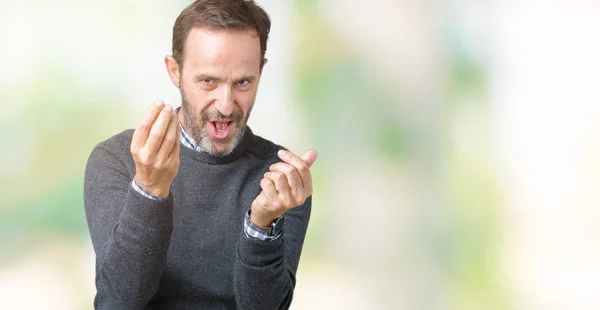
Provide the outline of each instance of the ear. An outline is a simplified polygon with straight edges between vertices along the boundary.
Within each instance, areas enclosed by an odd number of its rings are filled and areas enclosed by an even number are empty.
[[[268,61],[267,57],[266,59],[265,57],[259,72],[262,74],[262,71],[265,65],[266,65]]]
[[[169,56],[165,56],[164,60],[167,71],[168,74],[173,84],[178,88],[180,87],[180,69],[179,65],[175,59],[172,56],[168,55]]]

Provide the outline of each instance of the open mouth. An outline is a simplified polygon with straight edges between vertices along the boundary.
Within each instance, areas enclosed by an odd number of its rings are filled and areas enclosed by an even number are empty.
[[[221,139],[226,138],[229,134],[230,133],[233,126],[234,121],[210,121],[209,123],[213,134],[216,138]]]

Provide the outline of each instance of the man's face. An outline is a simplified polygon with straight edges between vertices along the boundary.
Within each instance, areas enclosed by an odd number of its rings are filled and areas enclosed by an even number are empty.
[[[261,72],[260,63],[260,42],[256,31],[216,30],[211,30],[200,28],[193,28],[188,34],[183,62],[183,66],[179,72],[179,86],[182,97],[182,110],[179,114],[179,118],[185,126],[186,130],[203,149],[214,156],[224,156],[232,152],[240,141],[244,133],[247,121],[254,103]]]

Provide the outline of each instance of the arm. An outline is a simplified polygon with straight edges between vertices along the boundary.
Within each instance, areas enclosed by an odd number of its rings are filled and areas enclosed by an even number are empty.
[[[286,151],[279,151],[279,156],[282,161],[271,166],[270,171],[265,174],[260,184],[262,191],[253,202],[251,208],[251,221],[254,226],[265,227],[284,214],[283,236],[266,242],[245,236],[239,240],[234,277],[234,289],[237,305],[242,309],[287,309],[291,304],[295,282],[295,275],[310,215],[312,196],[312,180],[309,167],[315,162],[317,156],[316,152],[311,150],[300,157]]]
[[[90,157],[87,165],[84,186],[84,196],[87,219],[96,256],[96,283],[97,293],[94,305],[96,309],[141,309],[157,291],[159,281],[166,264],[166,258],[172,227],[173,197],[161,201],[147,198],[132,188],[131,177],[127,175],[124,164],[120,162],[103,147],[96,147]]]
[[[237,306],[241,309],[288,309],[291,303],[295,286],[295,277],[311,211],[311,198],[309,197],[304,204],[285,213],[282,235],[274,240],[264,241],[248,237],[242,232],[240,236],[235,263],[234,276],[234,290]]]
[[[110,146],[108,142],[100,144],[93,151],[88,161],[84,186],[86,215],[96,256],[96,278],[97,294],[94,306],[99,309],[142,309],[158,290],[159,281],[166,265],[166,259],[172,227],[173,197],[168,193],[170,185],[177,172],[179,164],[179,130],[175,114],[170,106],[158,102],[150,107],[133,134],[130,151],[135,165],[135,182],[132,181],[133,172],[128,170],[124,162],[130,159],[127,155],[115,156],[119,151],[110,151],[122,146]]]

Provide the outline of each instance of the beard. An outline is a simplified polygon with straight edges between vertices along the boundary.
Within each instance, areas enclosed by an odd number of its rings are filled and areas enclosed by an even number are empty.
[[[193,110],[183,90],[181,90],[182,102],[182,110],[184,122],[188,133],[194,140],[202,150],[213,156],[222,157],[231,154],[243,138],[245,132],[247,121],[251,113],[252,107],[248,110],[248,112],[245,118],[240,108],[236,105],[231,115],[226,116],[215,109],[206,109],[201,113],[201,121]],[[219,139],[210,136],[206,125],[212,119],[227,119],[231,121],[235,124],[235,130],[225,138]]]

